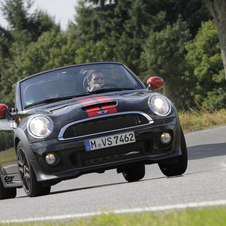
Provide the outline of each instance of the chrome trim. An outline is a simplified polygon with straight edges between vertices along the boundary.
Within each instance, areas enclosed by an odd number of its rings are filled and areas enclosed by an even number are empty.
[[[61,130],[58,136],[58,140],[62,141],[66,140],[77,139],[86,137],[95,135],[104,134],[107,132],[113,132],[122,131],[122,130],[135,128],[148,125],[154,123],[153,119],[147,114],[142,112],[136,111],[132,111],[128,112],[116,113],[99,116],[97,116],[90,118],[85,119],[70,123],[64,126]],[[143,115],[147,120],[148,118],[149,123],[136,126],[123,128],[114,130],[106,131],[97,133],[89,134],[81,136],[67,138],[63,138],[63,135],[67,128],[71,126],[82,122],[89,121],[96,119],[109,117],[112,116],[123,115],[127,115],[130,114],[138,114]]]
[[[38,115],[33,115],[29,120],[27,126],[28,133],[33,137],[35,138],[42,139],[48,137],[52,132],[54,127],[53,122],[51,118],[45,115],[41,114],[36,114]],[[30,125],[31,121],[35,118],[38,118],[36,117],[41,117],[46,118],[50,121],[52,129],[51,127],[51,129],[50,133],[46,135],[42,136],[37,136],[32,133],[30,129]]]
[[[171,105],[169,99],[162,95],[157,93],[154,93],[150,95],[148,99],[148,103],[149,107],[156,115],[161,116],[166,116],[170,114],[171,110]],[[164,99],[165,99],[169,106],[169,107],[168,111],[164,114],[161,114],[153,111],[153,110],[150,103],[151,102],[151,98],[153,98],[153,96],[159,96]]]
[[[101,109],[101,111],[97,112],[98,114],[103,115],[107,113],[109,111],[107,110],[105,111]]]

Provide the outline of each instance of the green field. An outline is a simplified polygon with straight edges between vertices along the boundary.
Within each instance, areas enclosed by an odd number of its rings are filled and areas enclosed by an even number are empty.
[[[36,222],[20,223],[16,223],[6,224],[12,226],[16,226],[20,225],[27,226],[33,225],[34,226],[38,225],[47,226],[83,226],[216,226],[222,226],[226,224],[226,207],[217,207],[211,208],[206,208],[193,209],[189,208],[185,210],[175,210],[160,212],[146,212],[138,214],[116,214],[112,213],[106,214],[102,214],[98,216],[82,219],[78,219],[62,221]],[[1,225],[7,225],[5,224],[0,224]]]

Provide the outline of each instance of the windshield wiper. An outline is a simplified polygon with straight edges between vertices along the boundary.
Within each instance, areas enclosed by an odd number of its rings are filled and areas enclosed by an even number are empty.
[[[38,105],[46,102],[45,101],[45,100],[41,101],[40,101],[29,104],[24,107],[24,109],[28,108],[32,106]]]
[[[44,99],[44,100],[33,103],[30,104],[24,107],[24,109],[25,109],[32,106],[38,105],[44,103],[48,103],[55,102],[60,100],[64,100],[73,98],[73,96],[68,96],[66,97],[60,97],[54,98]]]
[[[50,103],[59,101],[64,100],[70,99],[83,96],[91,95],[93,93],[88,92],[84,92],[86,93],[83,93],[76,95],[62,97],[58,97],[45,99],[44,100],[33,103],[30,104],[24,107],[24,109],[28,108],[32,106],[38,105],[44,103]]]
[[[71,99],[77,96],[67,96],[65,97],[60,97],[52,98],[44,99],[44,100],[33,103],[30,104],[24,107],[24,109],[25,109],[32,106],[38,105],[44,103],[50,103],[59,101],[64,100]]]
[[[45,99],[44,100],[33,103],[30,104],[24,107],[24,109],[28,108],[32,106],[38,105],[44,103],[50,103],[59,101],[64,100],[70,99],[74,98],[79,97],[95,94],[107,92],[116,91],[131,90],[135,90],[135,88],[107,88],[105,89],[100,89],[95,91],[82,93],[77,95],[62,97],[51,98]]]

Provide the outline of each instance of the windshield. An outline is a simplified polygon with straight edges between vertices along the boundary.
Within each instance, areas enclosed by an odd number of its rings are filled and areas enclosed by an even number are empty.
[[[77,96],[82,96],[89,95],[93,93],[101,93],[113,91],[127,90],[138,89],[142,89],[142,86],[134,76],[121,65],[117,64],[112,64],[95,64],[85,65],[70,67],[63,69],[56,70],[32,77],[21,82],[21,94],[23,107],[26,108],[37,104],[60,100],[71,98]]]

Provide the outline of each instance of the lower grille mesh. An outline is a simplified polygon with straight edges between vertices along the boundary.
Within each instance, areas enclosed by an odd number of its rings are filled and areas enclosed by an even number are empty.
[[[97,150],[80,152],[79,154],[77,153],[71,156],[71,160],[75,166],[79,161],[81,164],[81,166],[85,166],[101,164],[111,162],[117,161],[134,158],[137,157],[144,155],[150,154],[152,150],[152,142],[148,141],[150,142],[137,142],[129,144],[118,146]]]

